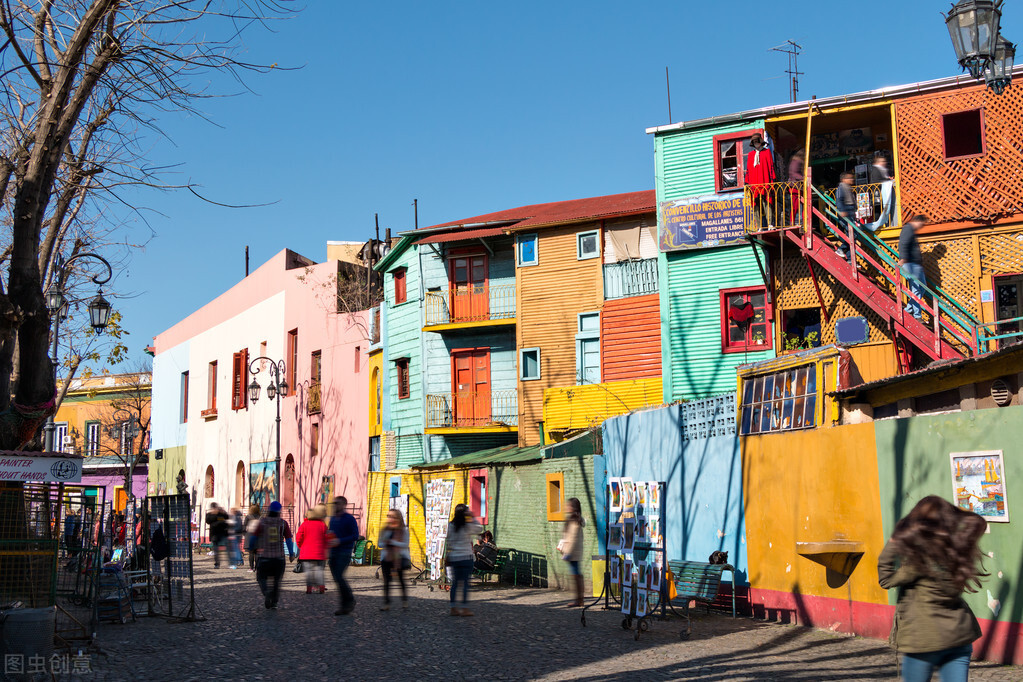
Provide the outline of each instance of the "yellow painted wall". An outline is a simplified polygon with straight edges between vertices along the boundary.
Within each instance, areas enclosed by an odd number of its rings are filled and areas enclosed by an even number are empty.
[[[884,545],[880,504],[877,460],[873,423],[741,438],[747,551],[751,588],[887,605],[887,593],[877,585],[877,557]],[[864,543],[864,554],[847,582],[836,586],[829,586],[825,567],[797,553],[796,543],[829,541],[840,537]]]
[[[75,446],[80,454],[86,455],[86,423],[92,421],[100,422],[100,440],[98,456],[119,454],[120,443],[109,435],[106,430],[113,422],[112,418],[115,411],[111,404],[111,400],[124,399],[124,395],[119,386],[123,380],[120,375],[87,378],[78,382],[78,387],[69,391],[53,418],[56,423],[64,422],[68,423],[68,435],[75,437]],[[150,418],[150,407],[148,403],[143,406],[141,415],[135,415],[148,425]],[[61,444],[54,443],[54,450],[61,450]]]
[[[581,232],[601,229],[599,221],[564,227],[538,229],[537,251],[538,265],[517,267],[516,286],[517,314],[517,348],[541,348],[541,376],[538,380],[518,381],[519,399],[519,445],[524,446],[538,445],[541,440],[537,422],[543,419],[544,390],[553,386],[576,386],[576,339],[579,313],[600,312],[603,301],[603,258],[577,259],[576,235]]]
[[[870,343],[853,346],[848,348],[860,379],[853,378],[854,383],[866,383],[888,378],[894,376],[899,372],[894,347],[891,342],[886,341],[879,343]]]
[[[585,429],[597,426],[608,418],[643,407],[661,404],[663,396],[662,379],[652,378],[557,388],[550,388],[545,391],[543,415],[546,439],[556,441],[564,437],[568,431]]]
[[[369,365],[368,369],[369,383],[368,389],[369,393],[369,437],[382,436],[382,425],[380,417],[382,395],[380,391],[383,378],[383,354],[381,350],[369,354]]]

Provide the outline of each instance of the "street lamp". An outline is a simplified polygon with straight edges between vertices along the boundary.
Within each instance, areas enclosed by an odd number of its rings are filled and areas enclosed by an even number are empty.
[[[996,95],[1000,95],[1011,83],[1015,51],[1015,46],[999,34],[993,57],[984,72],[984,80],[987,85]]]
[[[975,78],[980,79],[989,63],[994,57],[995,45],[999,32],[1002,0],[960,0],[945,17],[946,23],[959,64]]]
[[[101,274],[90,277],[98,287],[97,295],[88,304],[90,326],[98,333],[103,331],[109,321],[111,305],[102,295],[102,286],[112,278],[112,268],[107,260],[95,253],[87,252],[73,256],[66,261],[58,254],[54,263],[54,271],[52,284],[44,293],[45,304],[52,317],[51,352],[52,370],[55,384],[58,361],[59,322],[67,317],[69,306],[64,289],[64,285],[70,265],[78,259],[92,258],[101,262],[106,267],[106,275]],[[44,451],[53,451],[53,437],[55,429],[54,418],[52,414],[47,419],[44,428]]]
[[[127,464],[126,489],[129,498],[134,498],[133,491],[133,475],[135,464],[134,441],[140,431],[140,423],[135,414],[123,409],[118,409],[112,416],[113,423],[107,430],[109,435],[116,441],[122,441],[122,436],[127,448],[121,448],[121,455],[127,455],[126,464]]]
[[[280,446],[281,440],[280,425],[281,421],[280,412],[280,399],[287,395],[289,386],[285,378],[286,370],[285,362],[281,360],[275,363],[272,359],[261,355],[250,362],[249,371],[253,376],[253,381],[248,385],[249,398],[252,403],[258,402],[261,386],[256,380],[255,376],[262,368],[256,365],[261,361],[268,361],[271,372],[271,380],[266,389],[268,399],[276,401],[276,443],[275,466],[275,497],[280,502],[280,477],[281,465]]]

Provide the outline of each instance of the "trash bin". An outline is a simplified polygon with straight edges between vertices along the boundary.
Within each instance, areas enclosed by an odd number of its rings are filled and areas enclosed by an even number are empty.
[[[8,655],[21,655],[25,661],[34,656],[42,657],[48,663],[54,650],[54,642],[56,606],[41,608],[25,608],[0,611],[0,660],[6,661]]]

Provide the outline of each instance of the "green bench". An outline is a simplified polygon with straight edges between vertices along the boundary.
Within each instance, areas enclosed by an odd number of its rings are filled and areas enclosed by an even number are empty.
[[[735,601],[735,570],[730,564],[711,564],[702,562],[669,560],[668,566],[674,576],[677,597],[673,601],[681,602],[679,615],[686,620],[686,629],[679,634],[684,639],[688,638],[692,631],[692,621],[690,611],[690,602],[694,601],[704,603],[709,613],[709,605],[717,599],[723,571],[730,571],[732,578],[732,614],[734,619],[736,614]],[[677,613],[674,603],[669,602],[669,606]]]
[[[504,570],[505,565],[509,562],[510,550],[499,548],[495,560],[494,566],[490,569],[482,570],[474,568],[473,575],[480,578],[483,582],[487,582],[490,576],[496,575],[498,584],[500,584],[500,580]]]

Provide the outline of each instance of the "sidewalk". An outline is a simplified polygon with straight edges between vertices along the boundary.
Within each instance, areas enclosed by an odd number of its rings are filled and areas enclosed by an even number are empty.
[[[680,620],[654,621],[638,641],[621,627],[621,613],[588,609],[586,628],[580,624],[580,609],[569,609],[565,592],[473,585],[472,599],[473,619],[448,616],[448,593],[418,585],[409,589],[409,608],[381,612],[381,581],[375,578],[376,566],[349,569],[358,604],[352,616],[334,617],[338,595],[332,583],[326,595],[305,595],[303,575],[287,571],[280,609],[267,611],[249,570],[212,569],[212,562],[204,557],[196,565],[197,601],[208,620],[196,623],[169,623],[153,617],[128,625],[104,625],[99,635],[106,657],[98,657],[95,674],[82,680],[261,680],[342,678],[360,680],[453,679],[538,680],[895,680],[895,656],[884,642],[835,635],[796,626],[769,624],[717,614],[698,614],[689,641],[679,640]],[[975,662],[970,680],[1023,681],[1023,669]]]

